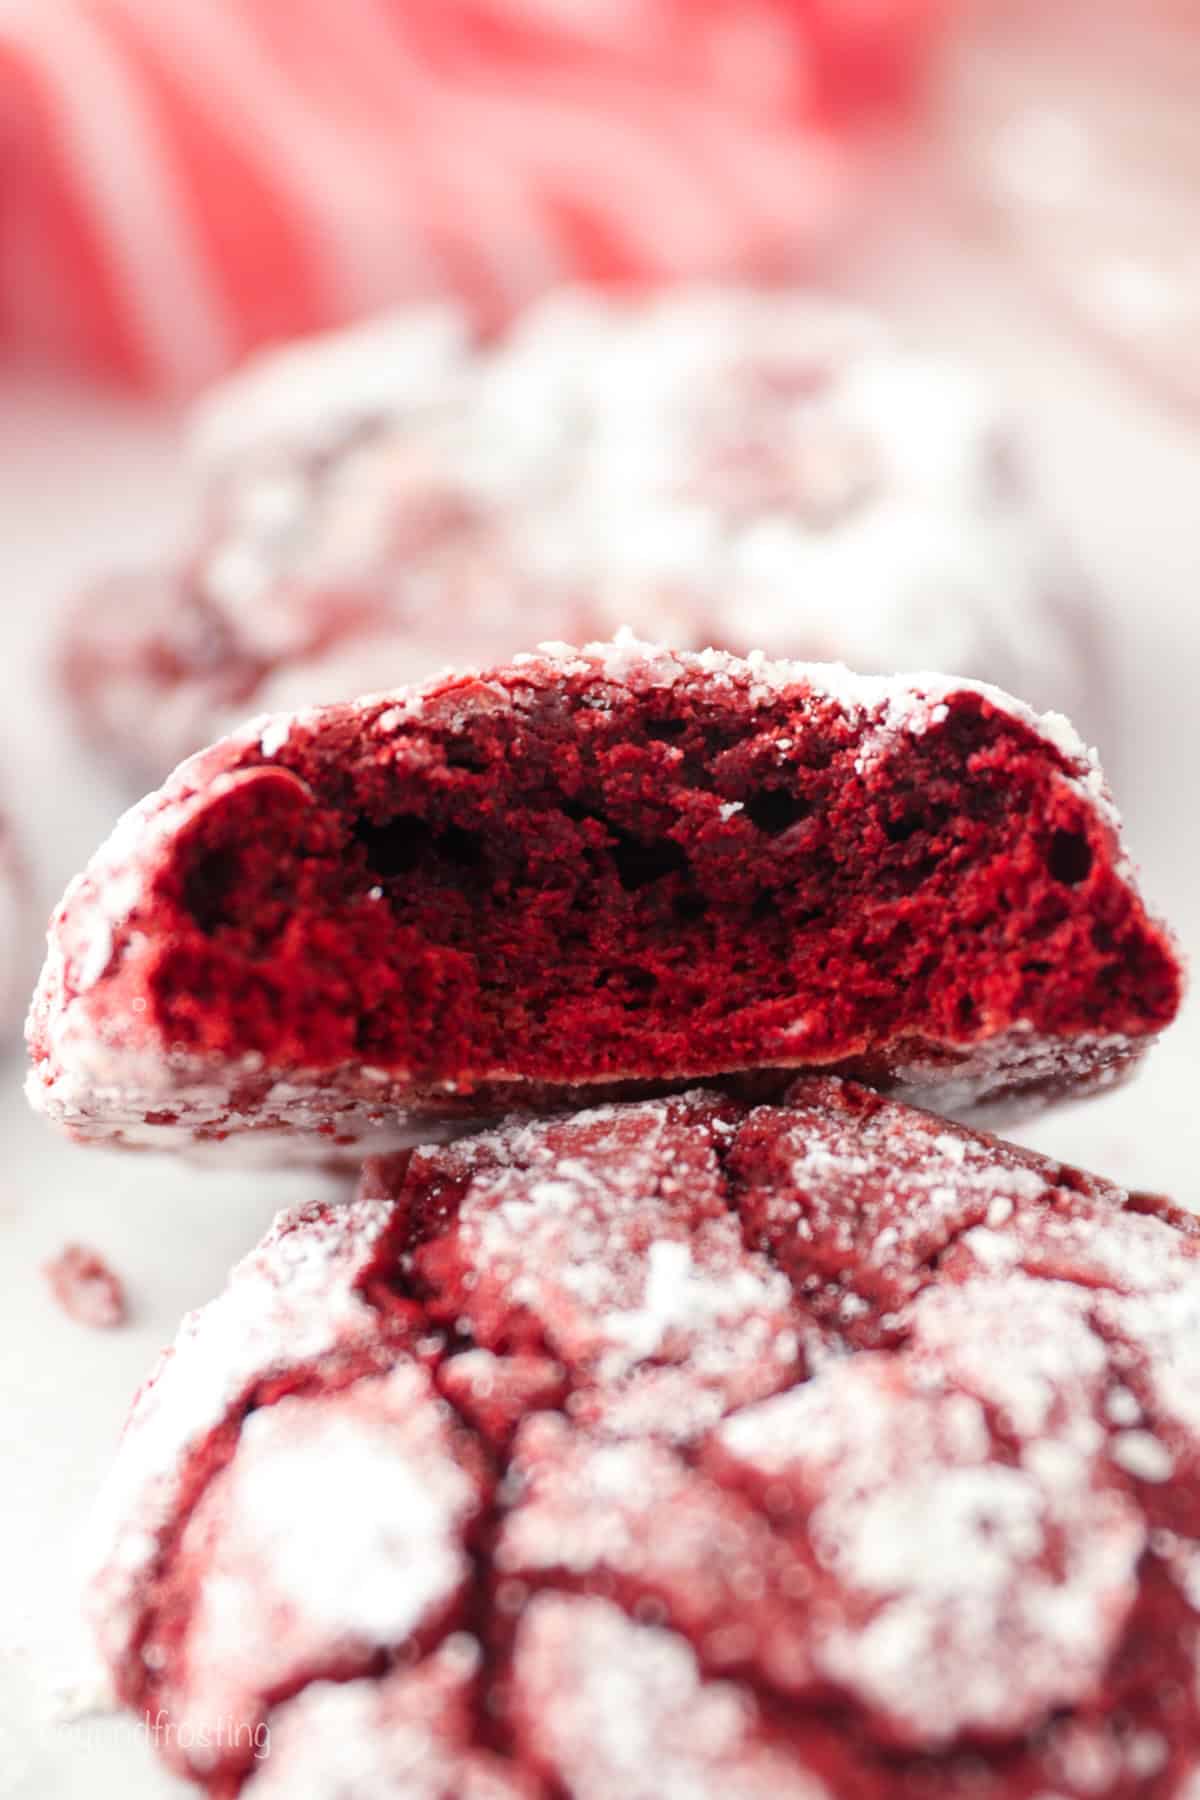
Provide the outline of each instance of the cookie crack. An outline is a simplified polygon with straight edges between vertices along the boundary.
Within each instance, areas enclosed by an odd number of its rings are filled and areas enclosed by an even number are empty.
[[[182,1484],[182,1495],[173,1506],[170,1527],[159,1535],[153,1570],[142,1587],[145,1597],[125,1657],[119,1685],[128,1704],[149,1706],[161,1697],[161,1676],[146,1660],[144,1652],[162,1618],[165,1588],[188,1528],[215,1482],[233,1464],[246,1418],[287,1398],[317,1399],[348,1390],[361,1381],[385,1375],[395,1366],[396,1357],[360,1355],[339,1366],[326,1357],[290,1368],[286,1375],[256,1378],[227,1409],[223,1418],[187,1453],[188,1476]],[[128,1678],[136,1668],[136,1683]]]

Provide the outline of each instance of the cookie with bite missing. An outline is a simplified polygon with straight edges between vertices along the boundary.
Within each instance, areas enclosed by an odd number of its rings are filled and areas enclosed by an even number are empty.
[[[1087,1091],[1128,1071],[1177,1011],[1182,975],[1172,940],[1142,902],[1101,772],[1062,718],[1037,716],[995,689],[936,676],[862,678],[838,667],[677,653],[627,639],[582,650],[550,646],[505,665],[345,705],[262,719],[189,762],[121,822],[58,907],[30,1023],[32,1104],[83,1140],[156,1145],[258,1141],[296,1156],[395,1146],[504,1111],[634,1095],[709,1076],[748,1079],[773,1092],[799,1069],[845,1072],[948,1109],[1001,1098]]]

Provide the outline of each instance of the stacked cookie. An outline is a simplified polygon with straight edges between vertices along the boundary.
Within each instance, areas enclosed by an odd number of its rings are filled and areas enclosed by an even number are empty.
[[[1086,1093],[1129,1074],[1178,1009],[1182,976],[1175,945],[1141,900],[1102,772],[1068,726],[978,682],[670,650],[626,636],[579,650],[561,646],[358,701],[262,717],[189,761],[123,821],[62,901],[31,1020],[32,1102],[81,1140],[356,1163],[371,1151],[353,1197],[283,1216],[213,1304],[191,1317],[138,1400],[95,1520],[94,1621],[123,1701],[160,1719],[174,1763],[219,1800],[565,1800],[1027,1800],[1186,1796],[1199,1790],[1200,1244],[1191,1215],[951,1122],[948,1115]]]
[[[539,641],[608,639],[621,625],[677,647],[841,661],[869,673],[914,667],[985,679],[1081,718],[1093,735],[1108,724],[1087,589],[1050,528],[1007,412],[976,374],[952,357],[908,346],[871,313],[802,293],[688,287],[633,301],[569,291],[538,304],[498,340],[480,341],[464,313],[448,307],[409,312],[259,360],[200,404],[189,432],[198,485],[194,528],[166,563],[117,573],[81,598],[62,655],[64,684],[87,737],[147,785],[255,712],[333,701],[524,652]]]

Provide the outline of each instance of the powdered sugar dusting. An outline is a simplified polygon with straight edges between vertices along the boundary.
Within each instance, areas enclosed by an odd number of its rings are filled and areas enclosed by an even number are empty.
[[[572,291],[537,305],[505,340],[473,346],[453,310],[423,308],[283,352],[221,389],[200,408],[195,434],[205,475],[200,542],[184,559],[187,577],[130,577],[80,608],[85,703],[134,757],[146,758],[146,733],[162,746],[161,768],[235,720],[256,669],[255,705],[276,708],[297,697],[345,700],[371,686],[382,662],[409,680],[472,656],[483,641],[502,657],[543,636],[608,635],[625,622],[665,642],[839,658],[878,671],[920,665],[995,677],[1069,707],[1084,693],[1074,619],[1054,598],[1075,584],[1028,490],[996,479],[997,445],[1011,453],[1011,429],[978,377],[952,360],[898,345],[878,318],[807,293],[696,286],[632,300]],[[170,642],[187,677],[164,685],[140,675],[145,640]]]
[[[313,1684],[270,1714],[269,1752],[254,1776],[257,1800],[327,1800],[334,1793],[342,1800],[447,1800],[538,1800],[538,1786],[522,1772],[471,1746],[471,1689],[482,1662],[478,1643],[458,1632],[416,1670],[399,1669],[382,1679]]]
[[[638,1618],[670,1619],[693,1642],[703,1643],[709,1669],[743,1669],[751,1659],[771,1685],[786,1693],[802,1693],[813,1683],[812,1630],[800,1603],[813,1587],[803,1554],[778,1536],[754,1505],[697,1471],[664,1444],[642,1441],[605,1442],[547,1415],[528,1420],[517,1436],[508,1486],[511,1502],[497,1539],[494,1562],[498,1578],[534,1587],[565,1582],[614,1596]]]
[[[612,1431],[629,1417],[643,1417],[643,1389],[654,1389],[653,1414],[675,1432],[695,1430],[695,1407],[702,1404],[716,1418],[724,1407],[781,1384],[799,1354],[789,1283],[764,1257],[745,1250],[737,1218],[727,1210],[712,1132],[722,1119],[710,1101],[685,1097],[662,1105],[590,1110],[555,1128],[530,1127],[498,1139],[468,1140],[462,1153],[472,1178],[459,1207],[454,1240],[415,1257],[423,1273],[445,1281],[451,1272],[470,1287],[462,1316],[485,1343],[511,1343],[514,1331],[531,1328],[585,1385],[576,1404],[595,1405]],[[662,1403],[673,1388],[680,1403],[676,1413]],[[493,1147],[504,1157],[498,1167],[487,1166]]]
[[[190,1519],[178,1553],[184,1564],[196,1564],[200,1598],[186,1629],[187,1693],[164,1692],[164,1700],[195,1734],[223,1719],[254,1725],[268,1693],[340,1658],[368,1664],[378,1649],[403,1647],[418,1629],[442,1622],[467,1582],[470,1566],[463,1544],[464,1527],[480,1504],[480,1487],[456,1461],[425,1372],[401,1363],[393,1371],[327,1399],[285,1399],[246,1418],[234,1462],[210,1485]]]
[[[670,1633],[633,1623],[604,1601],[546,1596],[534,1601],[521,1625],[515,1656],[515,1684],[524,1737],[579,1800],[707,1800],[828,1800],[828,1792],[817,1778],[770,1749],[760,1736],[748,1696],[727,1684],[704,1682],[692,1651]]]
[[[150,1695],[178,1723],[278,1721],[286,1756],[266,1793],[321,1797],[331,1731],[351,1730],[362,1800],[387,1792],[544,1800],[548,1791],[650,1800],[878,1792],[877,1768],[1020,1767],[1031,1793],[1089,1792],[1077,1774],[1145,1782],[1195,1739],[1189,1682],[1200,1586],[1190,1520],[1200,1459],[1200,1235],[1168,1206],[833,1079],[808,1078],[776,1106],[748,1106],[704,1091],[509,1126],[370,1169],[359,1201],[283,1220],[219,1302],[191,1320],[136,1408],[97,1522],[103,1557],[94,1596],[102,1643],[126,1698]],[[1112,1673],[1142,1659],[1165,1674],[1113,1707]],[[512,1761],[489,1755],[497,1719]],[[229,1772],[219,1761],[193,1769],[216,1783]]]
[[[913,1386],[903,1362],[866,1356],[824,1372],[810,1384],[740,1414],[721,1428],[720,1442],[733,1457],[788,1485],[807,1514],[807,1533],[823,1577],[812,1604],[815,1659],[828,1675],[886,1718],[887,1729],[921,1746],[951,1741],[966,1731],[1019,1734],[1052,1707],[1083,1700],[1108,1660],[1134,1597],[1134,1571],[1146,1538],[1137,1510],[1103,1478],[1102,1433],[1080,1444],[1065,1423],[1049,1457],[1036,1442],[1014,1466],[996,1457],[984,1411],[973,1397],[930,1379]]]
[[[95,1592],[104,1651],[115,1660],[124,1655],[135,1626],[143,1582],[156,1563],[162,1535],[170,1529],[188,1471],[188,1459],[254,1387],[275,1375],[339,1351],[371,1357],[386,1353],[374,1311],[360,1299],[354,1284],[391,1216],[386,1205],[358,1199],[333,1212],[280,1217],[272,1234],[235,1272],[224,1295],[184,1321],[174,1345],[134,1405],[123,1450],[97,1502],[92,1523],[93,1559],[103,1570]]]
[[[191,453],[199,462],[218,467],[255,450],[298,438],[335,443],[349,428],[384,412],[402,417],[419,413],[436,400],[464,358],[470,334],[465,315],[451,305],[437,305],[390,314],[338,333],[298,342],[259,358],[219,387],[196,407],[190,426]]]
[[[1071,765],[1081,780],[1094,767],[1094,757],[1067,719],[1059,714],[1040,714],[1010,694],[987,682],[925,671],[890,675],[863,675],[842,664],[772,658],[757,650],[742,658],[709,647],[695,655],[641,639],[628,627],[620,628],[612,642],[592,642],[580,648],[552,643],[539,645],[539,654],[575,674],[593,672],[636,689],[640,683],[668,688],[699,671],[711,679],[744,688],[753,705],[767,704],[781,693],[808,692],[818,700],[829,700],[853,719],[873,722],[861,754],[865,763],[886,752],[889,743],[902,732],[917,735],[947,719],[949,702],[957,695],[975,695],[1003,715],[1016,718],[1036,732]]]

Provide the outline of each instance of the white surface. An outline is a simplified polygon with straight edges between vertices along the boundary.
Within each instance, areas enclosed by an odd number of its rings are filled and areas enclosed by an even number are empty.
[[[0,1186],[0,1442],[6,1452],[0,1500],[0,1800],[156,1800],[187,1791],[163,1774],[131,1721],[103,1716],[66,1723],[54,1687],[85,1669],[83,1636],[74,1620],[72,1546],[132,1393],[184,1311],[217,1291],[231,1262],[255,1241],[277,1207],[311,1196],[319,1177],[212,1174],[153,1157],[132,1158],[65,1147],[23,1109],[17,1056],[0,1070],[0,1110],[6,1155]],[[1121,739],[1103,748],[1150,892],[1194,952],[1200,948],[1200,836],[1195,827],[1195,785],[1200,769],[1200,517],[1200,433],[1154,412],[1128,384],[1056,335],[1003,271],[916,245],[898,267],[892,255],[856,272],[856,291],[890,305],[932,339],[979,354],[1037,428],[1036,459],[1093,574],[1106,607]],[[0,758],[17,811],[34,838],[47,901],[109,825],[122,797],[68,740],[41,673],[58,596],[80,575],[166,531],[180,500],[168,426],[12,387],[0,388],[0,565],[7,590],[0,614]],[[1135,1084],[1106,1098],[1046,1115],[1021,1133],[1025,1141],[1199,1206],[1200,1006],[1194,1003]],[[86,1331],[55,1309],[39,1265],[73,1237],[99,1248],[127,1280],[134,1312],[128,1328],[108,1335]]]

